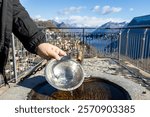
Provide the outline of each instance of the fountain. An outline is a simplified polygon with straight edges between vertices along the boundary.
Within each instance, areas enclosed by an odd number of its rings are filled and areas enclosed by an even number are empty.
[[[30,100],[130,100],[131,98],[127,91],[118,85],[111,82],[98,77],[92,77],[88,78],[85,78],[85,79],[82,85],[78,88],[72,91],[64,91],[58,90],[49,85],[46,81],[38,85],[29,93],[28,98]]]

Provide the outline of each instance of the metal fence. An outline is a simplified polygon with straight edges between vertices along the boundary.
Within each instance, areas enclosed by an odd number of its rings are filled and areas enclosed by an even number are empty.
[[[145,27],[146,28],[137,28],[139,29],[135,28],[131,29],[130,28],[123,31],[121,35],[120,42],[120,51],[119,55],[120,54],[122,59],[128,61],[136,66],[149,73],[150,73],[150,32],[149,28]]]
[[[8,81],[11,82],[16,82],[18,78],[24,74],[28,71],[34,68],[34,66],[36,66],[42,59],[38,56],[30,53],[26,50],[18,39],[12,34],[12,38],[11,47],[9,51],[9,56],[7,64],[5,70],[6,76]],[[2,78],[0,78],[0,86],[2,86],[4,82],[4,79]]]
[[[47,40],[51,43],[58,46],[63,49],[70,52],[72,54],[77,56],[74,57],[78,57],[82,56],[82,58],[91,57],[96,57],[94,56],[101,57],[107,57],[114,58],[118,60],[128,61],[136,66],[149,73],[150,73],[150,31],[148,26],[136,26],[136,27],[116,28],[97,28],[99,29],[91,28],[61,28],[57,31],[53,31],[54,28],[49,27],[51,28],[46,29]]]
[[[98,57],[107,57],[114,58],[118,60],[128,61],[129,62],[149,73],[150,73],[150,32],[149,27],[145,26],[143,27],[138,27],[116,28],[97,28],[99,29],[93,28],[58,28],[60,29],[50,27],[48,28],[43,29],[46,35],[47,42],[48,42],[59,47],[67,52],[67,54],[74,58],[80,62],[85,58]],[[15,80],[22,74],[26,71],[31,69],[36,65],[42,60],[39,56],[31,54],[25,50],[21,43],[13,36],[12,47],[10,50],[8,63],[6,67],[6,72],[8,80],[12,81]],[[3,84],[3,80],[1,79],[0,85]]]

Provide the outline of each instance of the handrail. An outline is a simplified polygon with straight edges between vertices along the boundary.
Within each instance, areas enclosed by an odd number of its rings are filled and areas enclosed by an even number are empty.
[[[116,28],[110,28],[96,27],[42,27],[44,28],[39,27],[39,28],[44,29],[120,29],[118,30],[125,29],[139,29],[150,28],[150,25],[136,25],[132,26],[128,26]]]

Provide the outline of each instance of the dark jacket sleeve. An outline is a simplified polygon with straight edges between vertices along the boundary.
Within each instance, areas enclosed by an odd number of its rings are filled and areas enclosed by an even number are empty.
[[[45,35],[41,30],[42,29],[38,29],[36,25],[30,17],[26,10],[25,9],[20,3],[19,0],[13,0],[13,32],[18,38],[22,43],[27,50],[32,53],[36,53],[35,50],[36,47],[40,44],[46,42]]]

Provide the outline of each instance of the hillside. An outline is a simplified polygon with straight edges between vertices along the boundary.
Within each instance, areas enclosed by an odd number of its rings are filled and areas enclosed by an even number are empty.
[[[109,22],[107,23],[106,23],[96,29],[93,33],[116,33],[120,30],[118,29],[112,29],[115,28],[121,28],[126,26],[128,24],[125,22],[117,23],[113,22]]]
[[[59,32],[59,29],[57,29],[57,26],[52,23],[51,20],[45,21],[38,20],[34,20],[37,26],[41,28],[52,27],[48,30],[52,31]]]

